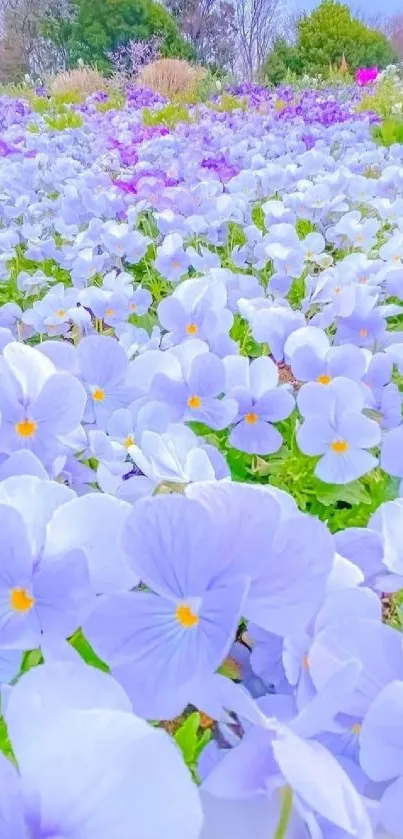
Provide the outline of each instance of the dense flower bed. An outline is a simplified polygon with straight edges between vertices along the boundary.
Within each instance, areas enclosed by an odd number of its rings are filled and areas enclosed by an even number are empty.
[[[298,92],[244,86],[214,102],[190,107],[186,122],[163,120],[165,101],[146,90],[132,90],[121,108],[97,93],[56,118],[44,107],[5,97],[0,101],[0,533],[0,663],[1,691],[0,834],[7,839],[250,839],[365,839],[403,836],[403,657],[399,593],[403,588],[403,422],[403,146],[379,147],[372,140],[373,113],[356,111],[361,92],[336,89]]]

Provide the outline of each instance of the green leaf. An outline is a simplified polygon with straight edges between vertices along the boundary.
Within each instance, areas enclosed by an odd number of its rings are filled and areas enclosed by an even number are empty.
[[[205,747],[210,741],[212,736],[212,733],[210,729],[206,729],[198,740],[196,744],[195,753],[195,761],[196,763],[201,753]]]
[[[366,504],[371,504],[371,497],[363,485],[358,480],[344,486],[331,485],[327,486],[320,490],[317,495],[318,501],[326,506],[331,506],[340,502],[351,505]]]
[[[196,761],[196,756],[198,741],[197,737],[200,724],[200,715],[197,711],[190,715],[180,727],[174,736],[176,742],[182,752],[185,763],[190,767],[193,766]]]
[[[109,672],[109,668],[101,659],[100,660],[83,634],[81,630],[78,630],[69,640],[69,642],[80,655],[86,663],[105,672]]]

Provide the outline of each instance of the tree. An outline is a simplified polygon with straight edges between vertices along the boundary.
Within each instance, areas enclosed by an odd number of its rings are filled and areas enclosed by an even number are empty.
[[[403,61],[403,14],[398,14],[390,18],[389,17],[388,28],[391,42],[394,49],[399,59]]]
[[[232,69],[234,63],[236,50],[235,39],[237,30],[236,26],[234,5],[228,0],[166,0],[166,6],[171,12],[178,24],[181,33],[194,50],[197,57],[201,63],[218,66],[224,69]]]
[[[270,47],[282,30],[282,26],[284,18],[284,0],[235,0],[236,20],[238,31],[239,61],[244,77],[251,81],[261,75],[263,65]]]
[[[267,83],[275,86],[280,84],[286,76],[288,69],[298,74],[300,70],[300,63],[298,57],[297,51],[295,46],[291,45],[283,38],[278,38],[275,42],[272,50],[267,57],[263,67],[263,73],[264,79]]]
[[[393,62],[396,57],[395,51],[385,35],[378,30],[370,29],[352,15],[348,6],[335,0],[322,0],[321,4],[309,15],[303,17],[298,24],[297,50],[303,72],[313,75],[321,73],[325,76],[330,66],[339,65],[344,55],[351,70],[374,65],[382,68]]]
[[[26,72],[30,72],[35,76],[43,76],[47,73],[56,71],[66,66],[66,53],[61,41],[54,40],[51,36],[51,32],[58,26],[61,32],[64,25],[69,29],[74,15],[74,9],[69,0],[0,0],[0,16],[3,22],[4,40],[1,53],[3,66],[13,54],[17,59],[14,70],[15,80]]]
[[[107,54],[113,52],[130,41],[144,41],[156,36],[161,36],[161,52],[162,56],[192,57],[191,50],[181,37],[176,23],[171,14],[160,3],[150,0],[88,0],[75,0],[76,14],[69,41],[69,63],[73,64],[80,58],[90,64],[95,64],[101,70],[108,72],[112,68]]]

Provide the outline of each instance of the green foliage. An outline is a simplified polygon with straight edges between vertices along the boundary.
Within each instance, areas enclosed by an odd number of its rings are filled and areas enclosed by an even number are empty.
[[[51,130],[58,131],[63,131],[69,129],[80,128],[83,124],[83,120],[79,113],[72,111],[64,111],[64,112],[45,115],[44,119],[47,125]]]
[[[363,97],[357,110],[360,111],[372,111],[384,118],[389,117],[397,103],[402,100],[402,91],[397,82],[396,78],[392,77],[386,75],[376,86],[373,92],[367,94]]]
[[[118,110],[124,108],[124,96],[117,91],[113,91],[105,102],[100,102],[96,104],[96,110],[101,113],[107,112],[111,110]]]
[[[388,118],[383,121],[381,125],[374,126],[372,132],[374,138],[379,145],[389,147],[395,143],[403,144],[403,118],[398,119]]]
[[[224,93],[217,102],[211,103],[210,107],[219,112],[231,112],[237,110],[246,110],[247,106],[247,99],[239,97],[226,93]]]
[[[77,11],[75,20],[72,25],[68,43],[69,62],[72,67],[80,57],[85,63],[96,66],[102,71],[107,73],[111,71],[111,65],[106,53],[115,51],[118,47],[127,43],[131,40],[147,40],[155,35],[159,35],[163,42],[161,52],[164,57],[171,56],[187,58],[193,57],[192,51],[181,37],[176,22],[163,5],[152,0],[104,0],[100,3],[94,3],[94,0],[74,0]]]
[[[190,122],[191,120],[188,110],[185,106],[177,104],[169,104],[156,111],[147,108],[143,110],[142,116],[144,124],[151,126],[160,125],[165,125],[170,128],[174,128],[179,122]]]
[[[350,70],[354,71],[360,67],[371,66],[385,67],[395,59],[395,52],[384,34],[378,31],[370,29],[353,17],[348,6],[335,0],[322,0],[321,4],[311,14],[301,19],[298,24],[297,50],[301,63],[302,71],[307,73],[328,75],[329,66],[340,65],[344,55]]]
[[[302,16],[297,25],[297,40],[295,46],[291,46],[282,38],[277,40],[272,51],[268,56],[264,67],[264,76],[269,84],[278,84],[284,80],[289,71],[299,76],[306,74],[340,80],[340,66],[344,57],[351,73],[360,67],[377,66],[382,69],[396,60],[395,51],[385,35],[377,30],[370,29],[352,15],[350,8],[337,0],[322,0],[321,4],[310,14]]]
[[[69,642],[87,664],[105,672],[109,672],[108,666],[100,660],[86,639],[81,630],[77,630],[75,634],[69,639]]]
[[[291,45],[283,38],[278,38],[274,43],[272,50],[267,57],[263,67],[262,73],[264,82],[269,85],[277,86],[286,78],[288,73],[292,73],[298,75],[301,73],[301,64],[296,47]]]
[[[200,731],[201,716],[199,712],[195,712],[190,715],[175,733],[174,738],[182,753],[185,762],[194,775],[197,771],[197,765],[198,759],[202,751],[211,739],[211,731],[207,729]]]

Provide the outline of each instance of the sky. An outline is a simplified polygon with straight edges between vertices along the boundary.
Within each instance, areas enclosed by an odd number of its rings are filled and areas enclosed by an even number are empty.
[[[365,11],[367,15],[376,14],[380,12],[386,15],[396,13],[399,11],[403,13],[403,0],[360,0],[359,4],[356,0],[344,0],[352,7],[357,7],[358,4]],[[291,0],[295,8],[305,10],[311,10],[318,4],[318,0]]]

